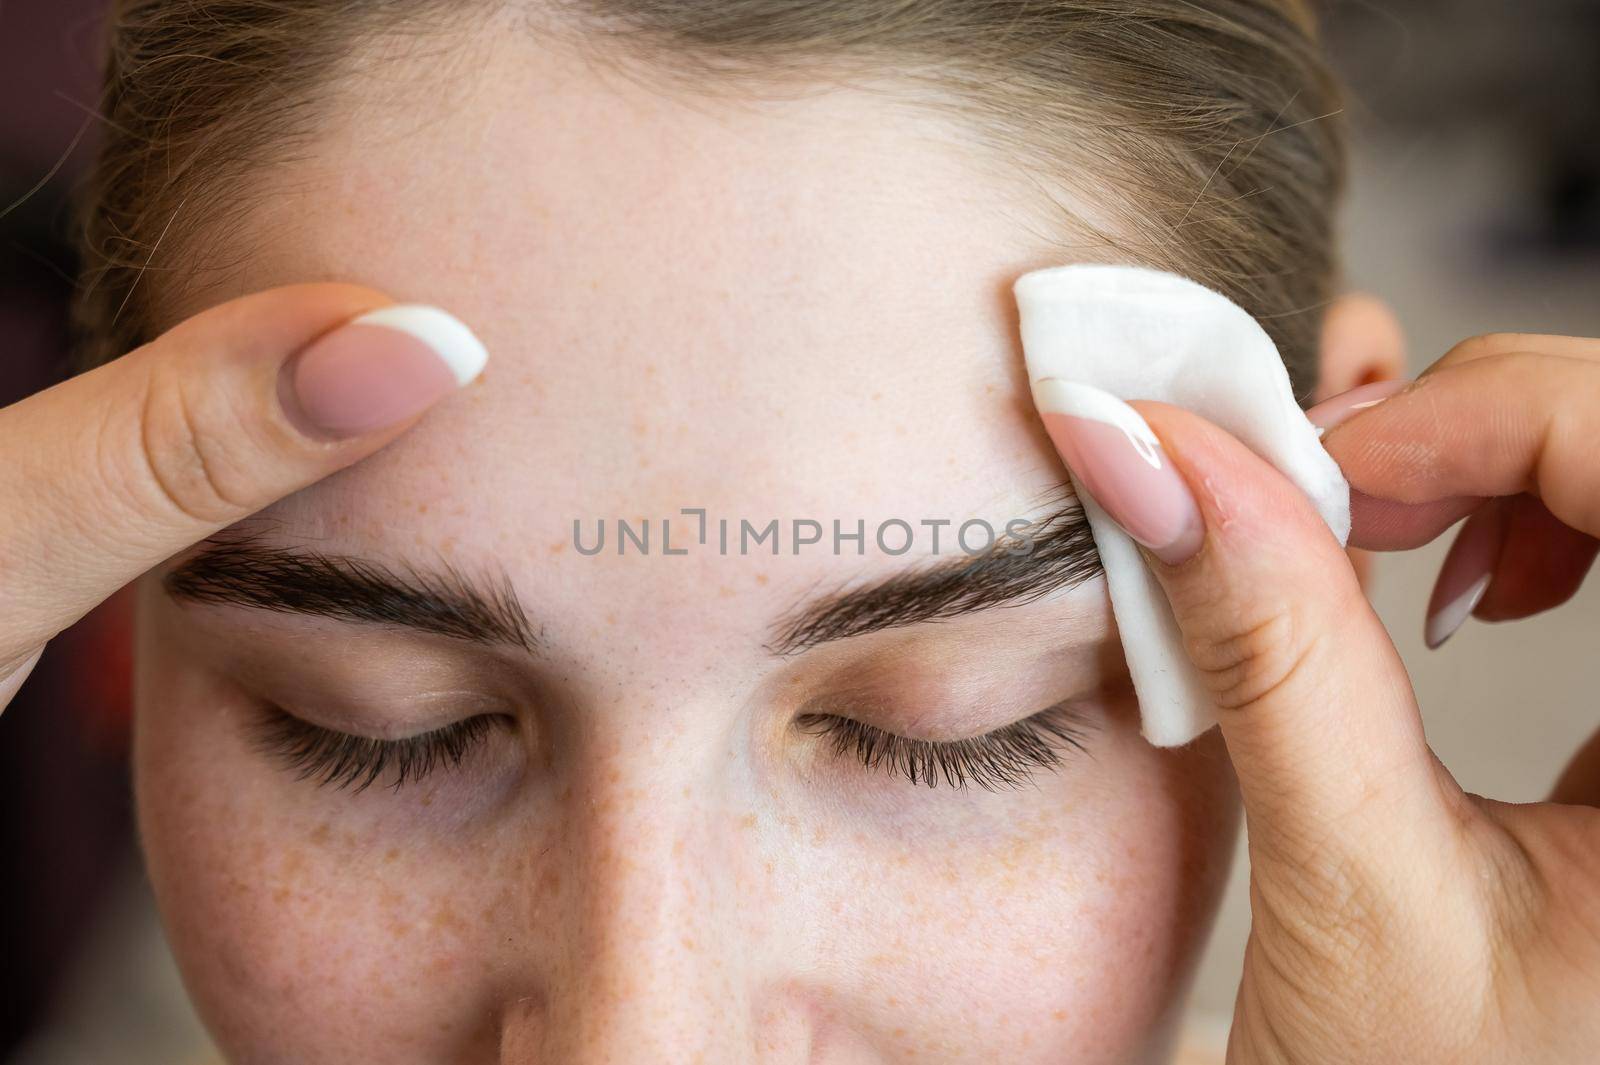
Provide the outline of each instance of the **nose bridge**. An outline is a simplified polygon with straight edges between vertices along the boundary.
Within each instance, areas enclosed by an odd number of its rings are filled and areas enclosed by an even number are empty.
[[[552,988],[545,1060],[579,1063],[676,1061],[733,1062],[750,1060],[752,990],[746,969],[737,884],[745,840],[715,764],[704,752],[674,751],[672,743],[650,744],[591,763],[595,768],[575,788],[567,830],[577,892],[568,939],[567,978]]]

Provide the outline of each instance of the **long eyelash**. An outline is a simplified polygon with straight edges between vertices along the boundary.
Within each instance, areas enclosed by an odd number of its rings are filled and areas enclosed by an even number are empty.
[[[457,768],[474,746],[484,740],[496,726],[497,718],[481,714],[420,735],[397,740],[384,740],[355,736],[314,725],[274,707],[255,735],[260,750],[281,760],[301,780],[315,780],[318,785],[361,793],[386,774],[393,773],[392,789],[423,779],[438,768]]]
[[[956,741],[934,741],[900,736],[850,718],[826,714],[803,714],[795,721],[802,730],[827,737],[835,755],[851,754],[869,769],[880,769],[932,788],[942,779],[950,788],[961,789],[973,784],[990,791],[1030,784],[1034,770],[1059,768],[1063,750],[1085,751],[1086,729],[1080,717],[1064,703],[983,735]]]

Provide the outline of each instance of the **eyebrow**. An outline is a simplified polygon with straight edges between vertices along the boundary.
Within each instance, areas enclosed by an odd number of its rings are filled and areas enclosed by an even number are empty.
[[[845,590],[805,604],[792,613],[768,648],[776,655],[793,655],[823,643],[902,626],[947,619],[979,611],[1032,602],[1054,592],[1068,590],[1102,574],[1102,566],[1086,516],[1074,498],[1027,526],[1025,534],[999,537],[985,550],[952,562],[909,571],[868,586]]]
[[[163,576],[162,586],[174,599],[237,606],[358,623],[394,626],[490,645],[511,645],[534,653],[543,643],[504,572],[476,581],[448,562],[433,570],[268,543],[260,531],[238,531],[238,526],[203,540],[198,550]],[[1074,499],[1028,526],[1025,534],[998,537],[987,550],[946,563],[908,571],[875,583],[811,599],[787,615],[766,650],[776,655],[789,656],[825,643],[879,631],[1031,602],[1057,591],[1065,591],[1101,574],[1100,560],[1083,512]]]
[[[227,604],[348,622],[395,626],[491,645],[510,645],[534,652],[541,642],[506,575],[476,582],[447,561],[434,571],[411,566],[393,567],[368,559],[265,544],[262,532],[225,531],[203,541],[200,550],[164,575],[162,587],[177,600]]]

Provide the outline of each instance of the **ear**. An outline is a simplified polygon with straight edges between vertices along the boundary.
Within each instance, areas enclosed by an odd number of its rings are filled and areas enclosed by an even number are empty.
[[[1320,342],[1318,382],[1314,398],[1318,402],[1365,384],[1400,378],[1405,372],[1406,353],[1403,333],[1394,312],[1382,301],[1366,294],[1349,294],[1337,298],[1325,313]]]
[[[1319,402],[1358,386],[1403,377],[1406,365],[1404,336],[1398,320],[1386,303],[1374,297],[1362,294],[1348,294],[1337,299],[1326,311],[1321,336],[1318,383],[1314,399]],[[1351,548],[1349,555],[1363,587],[1367,587],[1372,571],[1372,557],[1366,552]]]

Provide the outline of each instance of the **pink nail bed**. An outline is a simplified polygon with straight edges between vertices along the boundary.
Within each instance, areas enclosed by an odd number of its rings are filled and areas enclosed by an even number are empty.
[[[1408,379],[1376,382],[1352,389],[1319,403],[1306,412],[1307,419],[1324,432],[1389,398],[1412,384]]]
[[[320,431],[336,437],[354,436],[392,425],[416,415],[476,377],[487,360],[486,350],[465,325],[439,309],[416,305],[397,305],[366,314],[317,340],[300,354],[292,366],[290,385],[299,415]]]
[[[1204,538],[1203,522],[1185,481],[1173,466],[1154,435],[1132,407],[1097,389],[1069,382],[1052,382],[1040,411],[1047,431],[1069,470],[1098,505],[1132,537],[1170,565],[1186,560],[1198,550]]]

